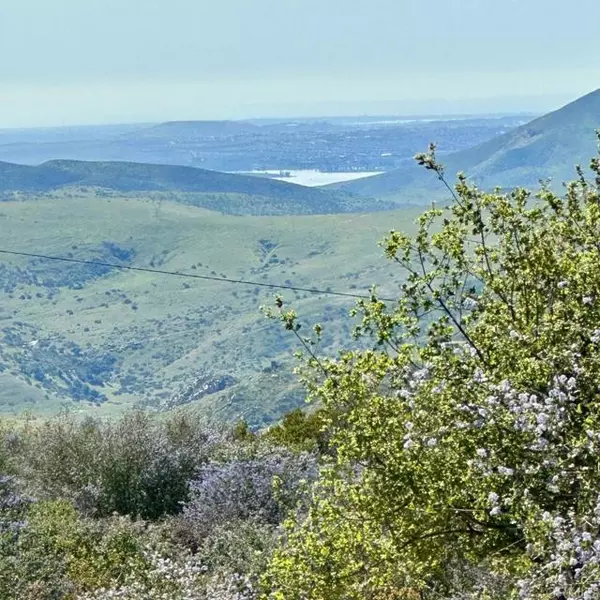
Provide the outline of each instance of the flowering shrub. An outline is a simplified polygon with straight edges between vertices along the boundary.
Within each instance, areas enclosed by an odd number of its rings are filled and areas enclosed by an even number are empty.
[[[313,340],[302,340],[310,355],[304,381],[325,406],[325,421],[336,453],[315,487],[307,515],[288,520],[286,542],[274,556],[264,581],[269,597],[278,599],[461,598],[585,599],[598,597],[600,459],[600,158],[590,163],[596,182],[585,181],[582,169],[561,198],[543,186],[534,198],[528,191],[482,193],[460,174],[451,206],[423,213],[415,239],[393,231],[384,243],[386,255],[407,273],[398,302],[392,306],[378,299],[376,291],[356,309],[363,317],[357,334],[374,336],[374,349],[343,352],[338,360],[323,360],[314,355]],[[417,160],[446,182],[433,148]],[[285,310],[279,299],[280,316],[287,330],[299,332],[295,312]]]
[[[255,584],[263,572],[277,545],[280,532],[279,526],[262,523],[256,517],[244,520],[237,520],[218,525],[212,529],[210,534],[195,546],[195,554],[211,573],[243,574],[247,580]]]
[[[16,560],[15,550],[23,531],[27,526],[27,512],[33,500],[19,491],[16,480],[13,476],[0,475],[0,598],[3,591],[14,587],[14,573],[10,573]]]
[[[196,479],[190,482],[190,499],[184,506],[182,517],[185,528],[200,541],[216,527],[227,523],[252,519],[265,524],[276,525],[281,522],[287,511],[294,507],[300,496],[303,486],[314,479],[317,473],[316,459],[314,455],[306,453],[297,454],[285,449],[267,449],[255,455],[233,459],[227,462],[211,462],[200,468]]]
[[[137,412],[111,422],[62,416],[47,422],[3,429],[0,438],[0,467],[10,475],[0,477],[0,598],[38,599],[176,599],[255,600],[258,596],[258,581],[277,544],[282,518],[303,499],[306,486],[317,476],[316,455],[269,446],[272,442],[250,431],[245,425],[209,427],[193,416],[184,414],[160,418]],[[28,497],[34,491],[38,500]]]
[[[517,582],[520,599],[525,600],[541,598],[551,595],[557,598],[576,598],[584,600],[594,600],[600,596],[600,496],[589,514],[578,515],[572,512],[565,517],[559,514],[547,512],[541,515],[541,524],[546,530],[547,540],[535,540],[528,549],[530,555],[540,563],[540,567],[532,571],[529,576]]]
[[[105,588],[77,596],[77,600],[111,600],[115,599],[132,600],[254,600],[258,597],[251,583],[243,575],[218,575],[209,579],[203,584],[199,584],[198,574],[195,567],[186,565],[180,566],[171,565],[167,568],[163,565],[157,565],[155,570],[150,572],[151,583],[145,584],[138,582],[116,588]]]
[[[23,519],[27,506],[31,503],[32,499],[20,493],[16,486],[15,478],[11,476],[0,475],[0,536],[6,535],[11,536],[16,534],[26,525]]]
[[[132,573],[128,573],[121,582],[113,587],[101,587],[92,591],[78,595],[78,600],[110,600],[115,598],[130,600],[191,600],[205,598],[204,589],[200,582],[205,569],[192,557],[177,561],[161,556],[158,552],[147,553],[145,558],[148,562],[148,570],[144,573],[144,577],[137,577]]]

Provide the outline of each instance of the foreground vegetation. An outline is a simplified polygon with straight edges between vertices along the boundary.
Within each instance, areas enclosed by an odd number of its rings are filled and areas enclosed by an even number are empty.
[[[283,424],[262,435],[251,434],[244,422],[233,428],[210,427],[199,417],[184,413],[161,420],[141,412],[131,412],[116,421],[80,420],[67,413],[45,422],[3,428],[0,461],[0,598],[25,600],[63,598],[106,599],[110,598],[149,599],[215,598],[224,600],[256,597],[260,577],[281,534],[279,525],[289,510],[301,508],[309,485],[315,480],[321,436],[318,431],[319,415],[308,417],[292,412]]]
[[[508,194],[479,192],[460,174],[453,204],[448,210],[431,209],[421,216],[415,238],[393,231],[384,243],[387,256],[409,274],[397,304],[391,307],[376,297],[360,304],[361,333],[373,335],[376,346],[370,351],[346,351],[335,361],[319,359],[307,340],[309,367],[305,380],[325,407],[327,429],[337,453],[313,489],[308,512],[287,522],[287,537],[269,565],[266,580],[270,598],[338,599],[381,598],[592,599],[600,596],[600,410],[598,390],[600,372],[600,158],[589,164],[595,180],[586,182],[582,168],[561,198],[545,187],[535,195],[521,188]],[[434,149],[417,157],[420,164],[446,181]],[[288,330],[296,330],[296,314],[282,306],[280,316]]]
[[[136,412],[113,424],[62,417],[45,424],[6,429],[2,446],[0,590],[8,598],[152,599],[377,600],[389,599],[504,600],[591,600],[600,597],[600,244],[600,158],[590,163],[594,181],[586,181],[581,168],[562,198],[544,187],[535,194],[520,188],[508,194],[480,192],[460,174],[452,206],[423,213],[415,236],[393,231],[383,243],[386,255],[407,274],[397,303],[383,302],[375,291],[355,309],[361,319],[356,335],[364,341],[331,360],[318,349],[327,328],[317,324],[309,336],[281,297],[269,311],[304,349],[303,381],[320,408],[310,416],[294,411],[276,428],[253,434],[243,422],[232,429],[209,428],[185,413],[158,420]],[[433,147],[417,161],[447,183]]]

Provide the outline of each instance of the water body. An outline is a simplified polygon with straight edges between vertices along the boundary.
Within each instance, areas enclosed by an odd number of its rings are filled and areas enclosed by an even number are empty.
[[[259,176],[266,176],[277,180],[309,187],[316,187],[364,178],[382,174],[382,171],[370,172],[323,172],[316,170],[268,170],[264,171],[253,171],[252,174]]]

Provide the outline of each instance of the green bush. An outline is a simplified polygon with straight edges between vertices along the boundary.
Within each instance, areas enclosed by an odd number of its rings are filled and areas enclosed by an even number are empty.
[[[296,409],[285,414],[281,422],[271,427],[262,437],[276,445],[284,446],[301,451],[306,451],[317,450],[322,453],[326,452],[327,446],[327,435],[324,430],[325,426],[324,418],[324,414],[322,410],[318,410],[308,413],[300,409]]]
[[[198,468],[225,439],[224,434],[216,429],[209,429],[194,417],[176,416],[161,422],[147,413],[133,412],[114,422],[91,419],[79,420],[69,415],[64,415],[25,432],[26,446],[23,459],[35,492],[42,497],[71,499],[82,513],[103,517],[115,513],[153,520],[179,511],[180,505],[188,496],[188,483]]]
[[[26,514],[26,523],[21,530],[2,546],[0,554],[0,598],[52,598],[75,597],[76,593],[108,586],[117,581],[134,577],[142,578],[149,565],[144,555],[143,534],[141,527],[123,518],[93,521],[80,519],[72,505],[64,500],[34,503]]]

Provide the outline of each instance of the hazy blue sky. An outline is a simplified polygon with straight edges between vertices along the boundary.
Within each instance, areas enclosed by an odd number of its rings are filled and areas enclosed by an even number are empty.
[[[0,127],[60,124],[240,117],[290,114],[411,112],[547,108],[600,86],[600,0],[249,0],[0,0]]]

